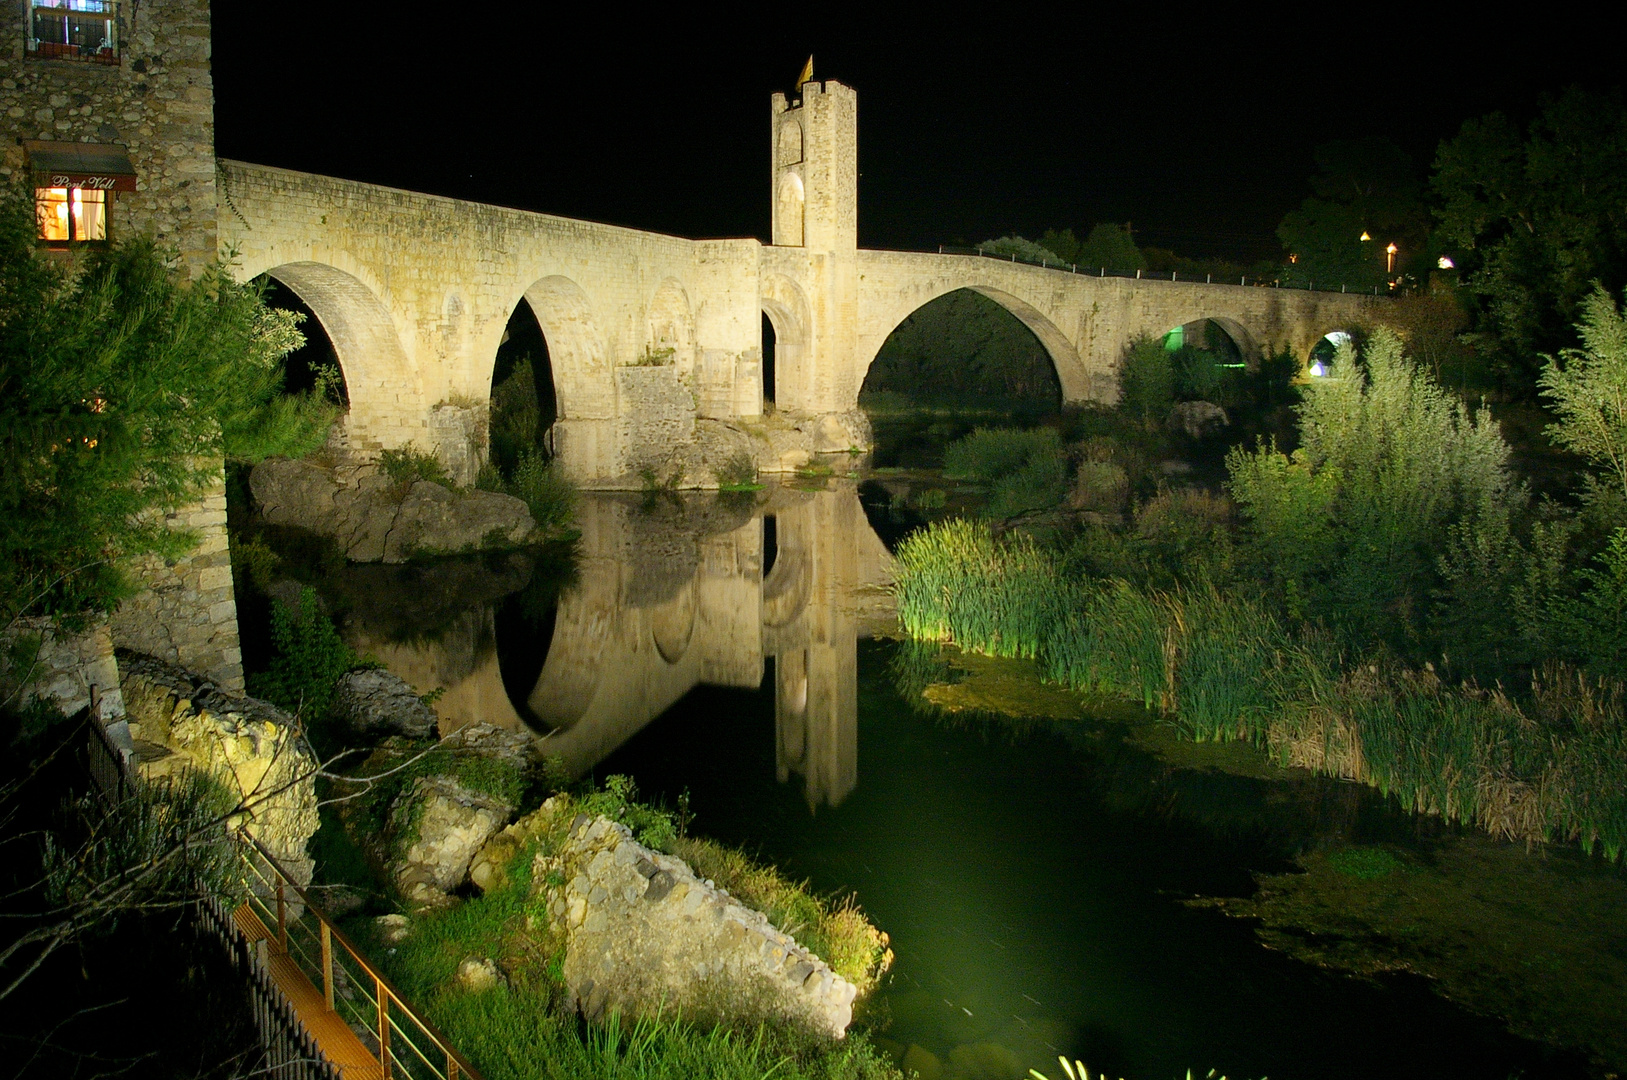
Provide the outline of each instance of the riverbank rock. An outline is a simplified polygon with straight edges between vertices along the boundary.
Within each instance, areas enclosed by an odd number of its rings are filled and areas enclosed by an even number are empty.
[[[575,816],[555,853],[539,853],[532,871],[533,888],[545,899],[551,928],[567,941],[562,973],[572,1002],[591,1020],[615,1009],[631,1015],[652,1015],[661,1010],[703,1019],[784,1022],[832,1037],[843,1037],[851,1020],[856,988],[763,916],[696,876],[683,860],[656,852],[635,841],[627,828],[604,817]],[[537,814],[559,813],[559,803]]]
[[[316,759],[293,718],[269,703],[223,691],[211,681],[154,658],[120,651],[118,656],[124,705],[135,750],[134,765],[143,778],[167,777],[193,767],[207,772],[243,799],[248,832],[273,855],[292,879],[302,885],[309,884],[315,863],[307,853],[307,843],[319,825],[315,789]]]
[[[1206,401],[1182,401],[1174,406],[1169,419],[1170,428],[1182,432],[1194,440],[1208,437],[1229,425],[1229,418],[1224,408],[1217,404]]]
[[[405,681],[385,670],[373,669],[348,673],[337,681],[329,715],[355,734],[395,734],[417,739],[431,737],[437,732],[437,717],[435,711],[419,697]]]
[[[419,778],[392,804],[389,827],[398,856],[390,863],[390,879],[410,903],[425,906],[440,906],[466,879],[473,858],[513,815],[515,808],[504,800],[476,790],[453,777],[445,775]]]
[[[418,556],[467,552],[518,545],[530,541],[538,531],[524,502],[511,496],[472,489],[453,490],[426,480],[417,480],[403,488],[373,466],[327,469],[309,462],[270,459],[254,467],[249,482],[258,515],[270,524],[299,528],[335,539],[350,561],[401,563]]]

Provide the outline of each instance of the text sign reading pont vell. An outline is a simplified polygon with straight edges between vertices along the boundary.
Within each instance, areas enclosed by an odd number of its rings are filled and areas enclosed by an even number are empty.
[[[49,173],[47,186],[55,188],[75,188],[99,190],[127,191],[132,192],[136,190],[136,177],[127,175],[95,175],[60,173]]]

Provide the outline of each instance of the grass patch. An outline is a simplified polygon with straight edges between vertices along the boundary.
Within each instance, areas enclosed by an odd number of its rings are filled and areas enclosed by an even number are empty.
[[[711,880],[745,904],[764,913],[774,925],[826,961],[835,972],[857,987],[860,997],[867,996],[893,961],[887,936],[867,920],[851,897],[836,899],[821,897],[809,891],[806,883],[789,880],[772,866],[760,864],[741,852],[705,838],[677,837],[669,852],[685,860],[698,875]]]

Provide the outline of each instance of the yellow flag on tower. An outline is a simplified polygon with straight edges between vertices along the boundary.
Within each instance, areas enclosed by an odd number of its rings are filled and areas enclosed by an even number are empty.
[[[796,86],[799,90],[802,85],[812,80],[813,76],[813,58],[810,54],[796,82]]]

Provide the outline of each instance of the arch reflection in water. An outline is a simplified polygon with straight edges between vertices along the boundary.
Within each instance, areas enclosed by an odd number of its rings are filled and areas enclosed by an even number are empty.
[[[857,783],[857,640],[891,621],[890,556],[869,526],[851,484],[824,491],[777,490],[762,507],[739,509],[711,495],[662,502],[651,508],[622,495],[584,495],[577,514],[582,533],[579,582],[560,602],[552,646],[528,701],[529,711],[548,727],[547,753],[560,757],[573,775],[587,771],[700,683],[755,689],[773,667],[779,778],[802,775],[810,807],[838,804]],[[776,554],[768,574],[763,574],[765,517],[772,517]]]
[[[345,629],[352,646],[374,655],[423,694],[444,688],[435,704],[444,734],[473,721],[535,730],[544,754],[560,759],[570,775],[583,775],[699,684],[757,689],[772,670],[776,720],[777,774],[783,782],[800,775],[810,809],[840,803],[857,783],[857,641],[892,625],[891,558],[867,521],[852,483],[833,481],[829,491],[776,490],[756,506],[707,494],[663,499],[651,506],[635,495],[585,492],[579,497],[577,575],[547,617],[528,621],[493,616],[522,597],[494,599],[488,578],[481,595],[434,637],[405,641],[354,622]],[[775,555],[765,575],[764,518],[771,518]]]

